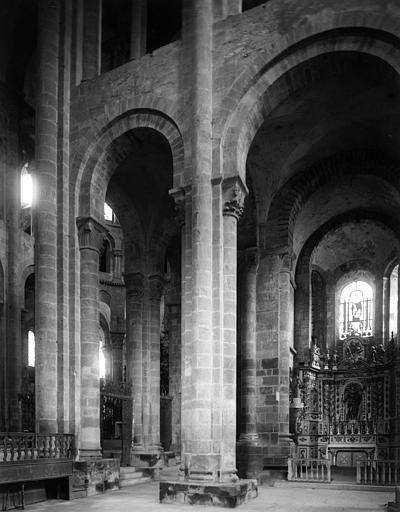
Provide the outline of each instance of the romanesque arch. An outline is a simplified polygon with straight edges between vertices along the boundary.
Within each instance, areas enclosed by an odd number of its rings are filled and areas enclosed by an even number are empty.
[[[366,28],[363,32],[354,34],[351,28],[343,28],[342,20],[336,20],[328,31],[325,22],[318,29],[305,28],[309,33],[306,38],[302,37],[303,30],[288,39],[293,43],[281,48],[273,57],[268,52],[257,56],[251,66],[243,72],[232,86],[221,106],[221,115],[216,127],[216,140],[220,142],[221,166],[220,172],[226,177],[236,173],[244,178],[246,159],[252,140],[265,119],[277,103],[295,91],[295,82],[280,83],[279,79],[296,66],[303,64],[315,57],[335,52],[358,52],[382,59],[398,73],[400,69],[398,62],[398,50],[394,44],[397,38],[389,33],[389,44],[387,34],[380,30]],[[394,20],[388,19],[384,22],[378,18],[378,26],[385,25],[390,28]],[[360,11],[359,16],[360,22],[364,24],[364,16]],[[227,108],[234,103],[235,108]],[[336,32],[342,27],[342,32]]]
[[[105,164],[111,157],[108,151],[114,141],[122,136],[127,136],[128,131],[138,128],[147,128],[155,130],[162,134],[167,140],[170,146],[173,160],[174,174],[174,186],[179,188],[183,179],[184,153],[182,137],[178,128],[174,121],[160,112],[149,109],[135,109],[120,116],[109,122],[97,132],[86,151],[82,153],[82,148],[77,149],[73,165],[78,167],[78,175],[76,189],[77,211],[79,216],[91,216],[98,217],[104,202],[106,188],[110,177],[110,169]],[[114,165],[118,165],[124,157],[123,151],[114,160]],[[98,192],[101,197],[97,197]]]

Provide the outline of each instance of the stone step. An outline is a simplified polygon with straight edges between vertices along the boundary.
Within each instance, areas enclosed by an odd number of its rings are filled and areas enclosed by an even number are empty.
[[[147,482],[151,482],[151,478],[148,476],[144,476],[140,477],[121,479],[120,482],[120,488],[136,485]]]
[[[143,471],[133,466],[121,466],[120,469],[120,477],[133,475],[134,474],[138,474],[141,476],[143,475]]]
[[[142,483],[147,482],[151,480],[150,475],[145,475],[143,471],[137,469],[137,468],[130,466],[124,466],[120,468],[120,487],[125,487],[135,485]]]
[[[389,492],[394,491],[395,486],[374,485],[362,485],[355,483],[351,483],[336,481],[332,481],[331,483],[298,481],[291,481],[279,480],[274,483],[274,487],[299,488],[324,489],[336,490],[340,491],[344,490],[351,491]]]
[[[72,491],[70,497],[71,500],[87,497],[87,489],[81,488],[83,489],[72,489]]]

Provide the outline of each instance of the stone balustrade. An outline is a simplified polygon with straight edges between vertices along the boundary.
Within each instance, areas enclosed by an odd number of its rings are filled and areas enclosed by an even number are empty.
[[[74,446],[74,436],[70,434],[47,434],[25,433],[16,433],[0,432],[0,463],[10,462],[53,459],[72,459],[75,451]]]

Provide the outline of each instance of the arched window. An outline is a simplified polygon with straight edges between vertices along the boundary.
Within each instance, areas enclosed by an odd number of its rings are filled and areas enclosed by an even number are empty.
[[[110,206],[106,203],[104,203],[104,220],[111,223],[118,225],[119,225],[118,219],[117,218],[114,212]]]
[[[397,334],[398,312],[398,275],[399,265],[396,265],[393,269],[390,275],[390,286],[389,315],[389,336],[391,337],[393,332],[394,338]]]
[[[28,366],[33,367],[35,367],[35,336],[33,332],[29,330],[28,335]]]
[[[103,243],[103,245],[100,251],[99,260],[99,271],[102,272],[110,272],[110,267],[111,251],[109,242],[105,239]]]
[[[27,162],[23,167],[21,171],[21,208],[28,208],[32,206],[33,190],[32,176],[29,170],[29,165]]]
[[[102,343],[100,341],[99,348],[99,378],[103,378],[103,380],[106,376],[106,361],[105,357]]]
[[[341,339],[354,335],[366,337],[372,336],[373,332],[373,291],[371,286],[367,283],[363,281],[354,281],[344,287],[340,296],[340,335]]]

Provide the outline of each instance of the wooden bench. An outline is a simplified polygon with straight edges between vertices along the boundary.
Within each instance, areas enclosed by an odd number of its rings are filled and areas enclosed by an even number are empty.
[[[25,505],[25,487],[28,482],[46,482],[54,480],[55,488],[55,498],[71,499],[71,480],[73,468],[73,462],[70,460],[35,460],[33,461],[5,462],[0,464],[0,493],[3,494],[3,510],[8,510],[10,503],[10,497],[16,494],[19,495],[19,503],[16,508],[24,509]]]

